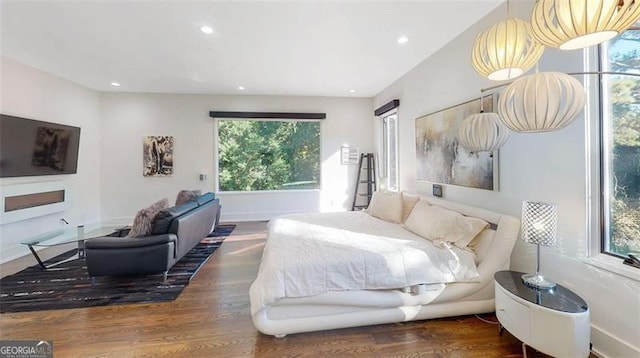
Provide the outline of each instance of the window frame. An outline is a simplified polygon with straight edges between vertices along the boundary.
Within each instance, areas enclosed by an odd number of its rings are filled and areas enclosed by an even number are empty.
[[[385,189],[389,191],[396,192],[400,192],[399,183],[399,124],[398,111],[397,108],[380,115],[381,123],[381,154],[381,165],[380,178],[385,179],[384,181]],[[389,157],[390,148],[388,144],[389,140],[389,130],[388,128],[387,119],[392,116],[395,123],[394,141],[395,145],[393,149],[395,154],[395,180],[392,187],[389,180],[390,176],[390,162]]]
[[[322,177],[323,170],[322,163],[323,143],[322,139],[323,127],[323,120],[319,119],[306,119],[284,118],[257,118],[213,117],[213,131],[214,147],[213,158],[214,180],[214,187],[217,192],[224,195],[251,194],[265,194],[284,193],[317,192],[321,191],[323,182]],[[265,122],[269,121],[276,122],[315,122],[319,123],[319,159],[318,188],[279,190],[249,190],[245,191],[237,190],[229,190],[225,191],[220,188],[220,176],[219,157],[220,159],[219,146],[220,141],[219,134],[219,125],[220,121],[260,121]]]
[[[606,75],[601,74],[593,75],[588,74],[583,77],[587,95],[587,104],[585,108],[585,128],[586,174],[586,230],[588,243],[582,261],[587,264],[630,279],[640,282],[640,270],[624,265],[622,256],[605,252],[605,234],[608,234],[608,226],[605,225],[605,209],[603,205],[608,188],[606,185],[605,172],[602,167],[604,155],[607,155],[603,141],[604,114],[603,91],[607,83]],[[602,52],[600,46],[593,46],[584,50],[583,55],[585,71],[590,73],[602,71]]]
[[[609,86],[609,76],[600,74],[598,76],[598,124],[598,146],[599,150],[598,171],[600,176],[599,195],[600,245],[599,249],[600,253],[623,259],[623,256],[606,250],[611,239],[610,230],[611,225],[610,214],[611,204],[610,189],[611,159],[609,149],[611,145],[610,140],[611,129],[610,124],[611,119],[607,110],[606,103],[610,101],[610,93],[606,90]],[[597,56],[597,68],[599,72],[606,71],[604,57],[609,53],[601,43],[595,49]]]

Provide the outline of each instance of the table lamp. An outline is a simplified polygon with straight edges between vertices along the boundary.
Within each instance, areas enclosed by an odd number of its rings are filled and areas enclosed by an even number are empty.
[[[543,202],[529,201],[524,201],[522,205],[521,239],[529,243],[537,244],[537,251],[536,270],[535,274],[524,274],[521,279],[525,285],[538,289],[553,289],[557,284],[545,278],[540,272],[540,245],[547,246],[553,246],[556,244],[557,224],[557,208],[555,204]]]

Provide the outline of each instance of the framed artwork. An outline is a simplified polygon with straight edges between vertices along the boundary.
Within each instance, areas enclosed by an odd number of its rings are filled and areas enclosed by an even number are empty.
[[[143,176],[169,176],[173,174],[173,154],[174,136],[146,136],[143,140]]]
[[[458,129],[462,121],[469,115],[480,112],[480,99],[476,99],[457,105],[415,119],[416,152],[416,160],[417,180],[463,186],[489,190],[498,190],[498,152],[471,152],[458,143]],[[494,102],[494,95],[483,97],[483,105],[485,112],[493,112]]]

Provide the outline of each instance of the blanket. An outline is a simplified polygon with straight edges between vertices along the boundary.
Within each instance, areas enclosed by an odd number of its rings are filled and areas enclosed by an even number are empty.
[[[471,282],[479,277],[472,252],[462,250],[454,246],[441,243],[434,243],[418,236],[398,225],[375,218],[364,212],[341,212],[286,215],[271,221],[259,271],[250,291],[252,315],[281,298],[313,296],[332,291],[359,290],[400,289],[422,284],[461,282]]]

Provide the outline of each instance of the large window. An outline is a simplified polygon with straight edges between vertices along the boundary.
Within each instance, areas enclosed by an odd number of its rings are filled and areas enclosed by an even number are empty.
[[[260,120],[218,120],[218,155],[219,191],[250,191],[273,190],[315,189],[320,188],[320,121],[282,121]]]
[[[398,136],[397,119],[397,114],[395,111],[383,115],[382,142],[382,171],[381,175],[385,182],[386,189],[390,191],[398,191],[398,167],[397,140]]]
[[[601,80],[601,104],[602,118],[600,131],[601,155],[601,187],[602,249],[604,253],[620,256],[625,256],[630,253],[640,253],[640,77],[629,75],[602,75]],[[602,71],[610,71],[640,74],[640,31],[637,23],[635,27],[600,47],[600,62]]]

